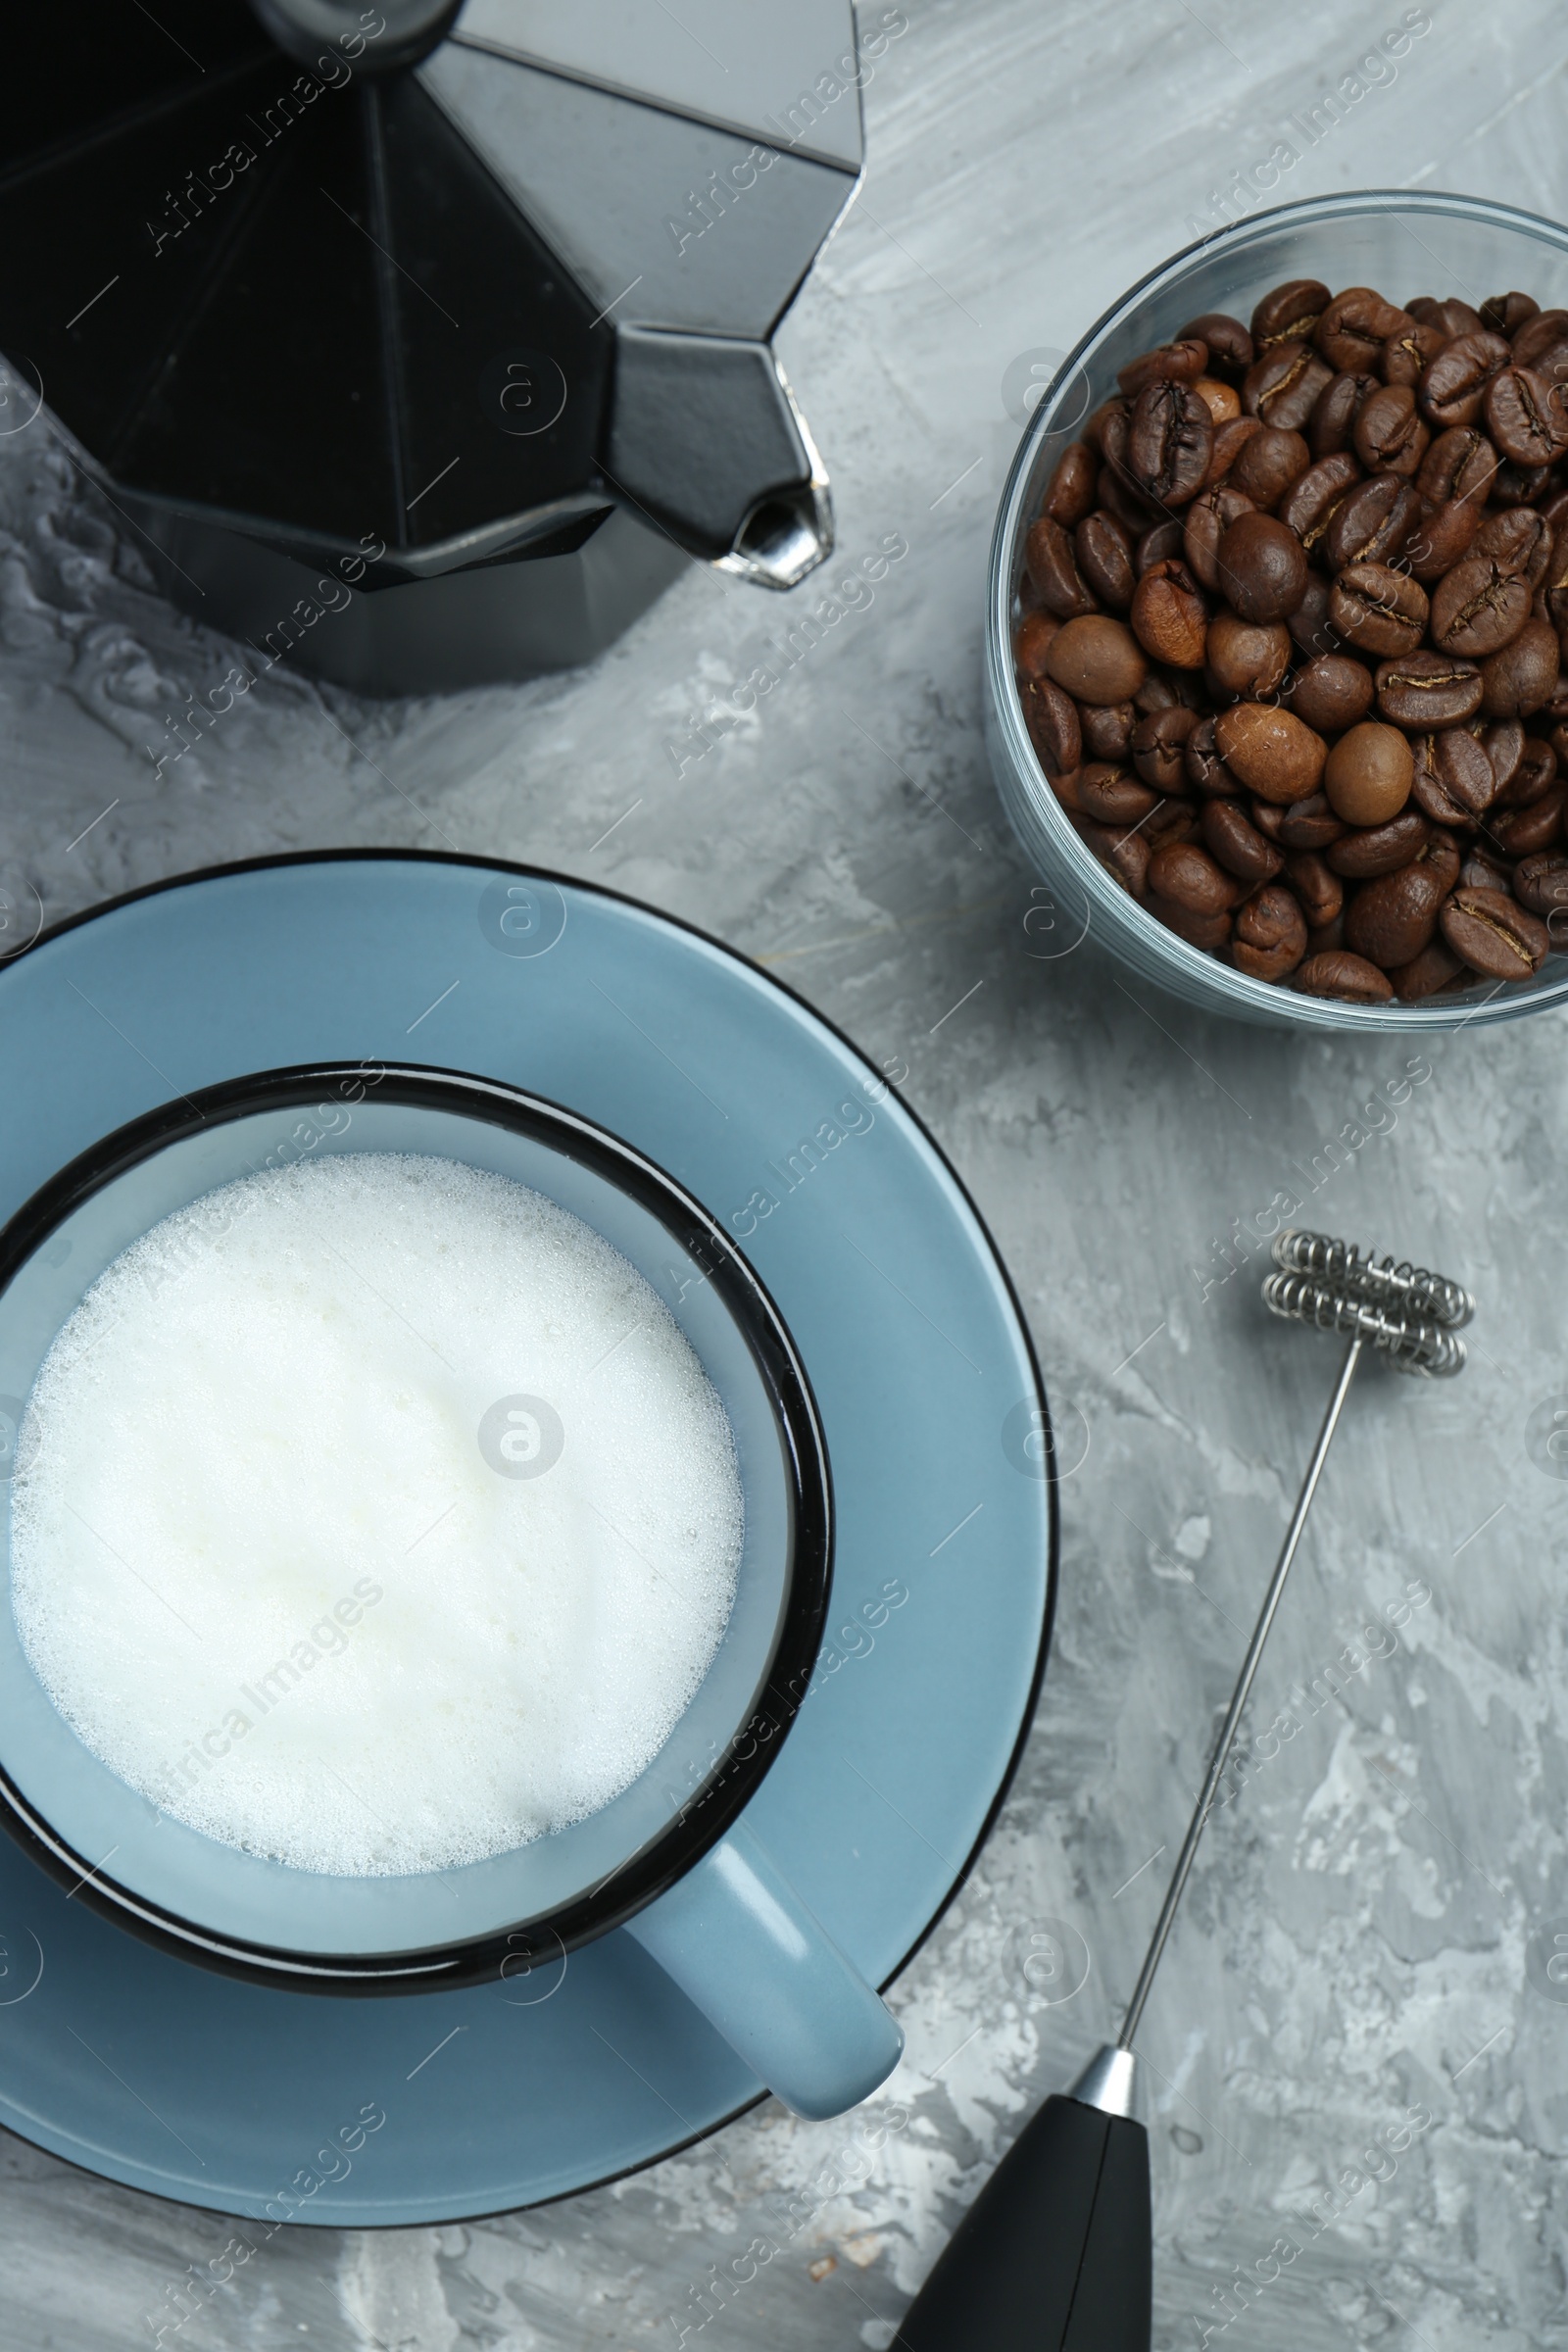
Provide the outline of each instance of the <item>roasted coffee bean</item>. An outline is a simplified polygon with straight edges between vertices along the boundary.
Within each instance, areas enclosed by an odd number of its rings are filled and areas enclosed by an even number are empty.
[[[1329,616],[1332,592],[1329,581],[1319,573],[1311,573],[1300,604],[1288,617],[1287,624],[1294,643],[1301,653],[1310,658],[1336,652],[1340,642],[1332,627]]]
[[[1351,952],[1386,969],[1406,965],[1432,941],[1441,909],[1458,875],[1458,855],[1445,837],[1437,834],[1428,839],[1409,863],[1368,882],[1346,908],[1345,943]]]
[[[1492,558],[1471,555],[1463,560],[1436,585],[1431,604],[1431,634],[1440,651],[1480,661],[1499,650],[1517,635],[1530,615],[1531,591],[1522,574],[1503,570]]]
[[[1271,343],[1243,379],[1242,402],[1246,414],[1259,416],[1265,424],[1296,431],[1306,424],[1316,401],[1335,371],[1306,342],[1284,340]]]
[[[1044,608],[1061,619],[1092,612],[1097,600],[1079,571],[1073,540],[1062,525],[1044,515],[1031,526],[1025,544],[1025,564]]]
[[[1407,538],[1400,560],[1418,580],[1429,585],[1452,568],[1470,550],[1483,516],[1478,503],[1467,499],[1450,501],[1417,522]]]
[[[1122,765],[1104,761],[1092,761],[1083,767],[1078,779],[1077,798],[1079,806],[1087,814],[1107,825],[1137,825],[1151,815],[1161,796]]]
[[[1286,523],[1272,516],[1254,513],[1242,514],[1226,528],[1220,540],[1216,560],[1220,591],[1243,619],[1258,622],[1282,620],[1299,605],[1308,580],[1306,559],[1298,539]]]
[[[1217,429],[1225,423],[1236,420],[1241,415],[1239,394],[1234,387],[1216,376],[1206,375],[1198,379],[1194,387],[1202,399],[1208,411],[1211,424]],[[1212,455],[1209,467],[1212,474]]]
[[[1116,463],[1125,461],[1127,436],[1132,404],[1127,397],[1119,395],[1102,402],[1091,415],[1084,425],[1083,440],[1100,451],[1102,458]]]
[[[1488,385],[1484,407],[1488,432],[1504,458],[1523,467],[1553,465],[1568,446],[1568,415],[1565,411],[1563,389],[1528,368],[1513,366],[1502,368]]]
[[[1198,681],[1191,673],[1173,669],[1163,670],[1156,668],[1152,670],[1133,699],[1139,711],[1145,712],[1180,704],[1198,716],[1206,712],[1208,706]]]
[[[1483,713],[1492,718],[1528,717],[1543,708],[1556,688],[1559,668],[1559,640],[1549,621],[1534,617],[1527,620],[1515,638],[1482,664]]]
[[[1376,674],[1377,705],[1381,716],[1406,728],[1425,729],[1461,724],[1480,710],[1483,686],[1478,664],[1421,649],[1379,664]]]
[[[1313,335],[1318,347],[1333,368],[1343,371],[1373,368],[1386,342],[1416,321],[1370,287],[1351,287],[1335,296],[1321,313]]]
[[[1344,919],[1342,913],[1323,926],[1308,929],[1308,956],[1341,952],[1344,948]]]
[[[1470,843],[1462,859],[1457,879],[1459,885],[1496,890],[1506,895],[1512,890],[1515,868],[1498,854],[1476,843]]]
[[[1215,721],[1211,715],[1200,718],[1184,747],[1183,765],[1189,785],[1200,795],[1239,795],[1243,789],[1240,780],[1225,767],[1215,745]]]
[[[1019,623],[1014,636],[1014,655],[1016,670],[1021,680],[1044,677],[1046,650],[1061,624],[1055,616],[1038,609],[1025,614]]]
[[[1330,300],[1330,289],[1320,281],[1305,279],[1286,280],[1263,296],[1253,310],[1250,325],[1252,341],[1260,349],[1275,342],[1307,339],[1313,332]]]
[[[1337,373],[1320,392],[1307,424],[1308,445],[1314,460],[1349,449],[1360,408],[1382,387],[1377,373],[1361,371]]]
[[[1130,469],[1129,459],[1133,403],[1123,396],[1103,405],[1090,419],[1086,431],[1087,437],[1101,448],[1104,464],[1097,480],[1097,494],[1103,504],[1104,467],[1108,467],[1129,493],[1138,494]]]
[[[1055,466],[1042,502],[1041,514],[1069,530],[1093,509],[1099,463],[1095,450],[1088,442],[1080,441],[1069,446]]]
[[[1499,719],[1485,729],[1481,740],[1493,771],[1494,788],[1494,805],[1511,805],[1511,790],[1521,768],[1527,742],[1521,720],[1516,719]]]
[[[1532,508],[1510,510],[1487,516],[1477,531],[1472,553],[1494,561],[1502,571],[1521,575],[1533,591],[1542,584],[1551,564],[1554,534],[1550,525]]]
[[[1303,474],[1279,503],[1278,519],[1293,531],[1309,554],[1315,550],[1342,499],[1362,478],[1358,460],[1351,451],[1346,450],[1322,458]]]
[[[1563,945],[1564,922],[1557,922],[1554,927],[1552,918],[1561,916],[1568,920],[1568,852],[1558,849],[1535,854],[1523,859],[1515,870],[1512,883],[1514,895],[1526,908],[1547,922],[1556,945]]]
[[[1564,403],[1568,401],[1568,337],[1556,343],[1549,352],[1534,365],[1532,372],[1538,375],[1551,387],[1553,412],[1560,415]],[[1551,484],[1541,495],[1549,497]]]
[[[1104,705],[1131,699],[1147,672],[1147,659],[1128,625],[1103,614],[1069,618],[1048,647],[1046,661],[1048,675],[1082,702]]]
[[[1228,911],[1214,914],[1202,914],[1184,909],[1151,889],[1146,902],[1149,911],[1165,926],[1197,948],[1212,953],[1224,948],[1231,936],[1232,918]]]
[[[1468,970],[1440,938],[1436,938],[1409,963],[1390,971],[1389,977],[1400,1002],[1418,1002],[1448,987],[1457,979],[1469,980]]]
[[[1359,650],[1383,657],[1397,657],[1416,650],[1427,623],[1429,608],[1426,593],[1418,583],[1387,565],[1371,563],[1350,565],[1337,575],[1331,596],[1330,614],[1336,633]]]
[[[1255,354],[1251,335],[1242,322],[1226,314],[1208,313],[1188,322],[1180,331],[1179,340],[1200,340],[1207,346],[1210,369],[1222,369],[1238,376],[1251,366]]]
[[[1135,397],[1151,384],[1160,381],[1194,383],[1205,373],[1208,366],[1207,343],[1200,338],[1184,337],[1145,354],[1118,369],[1117,381],[1122,393]]]
[[[1375,965],[1346,950],[1312,954],[1297,968],[1293,984],[1302,993],[1321,998],[1371,1005],[1391,1003],[1395,992],[1386,975]]]
[[[1215,721],[1215,743],[1227,767],[1254,794],[1283,807],[1304,800],[1317,791],[1328,750],[1322,738],[1290,711],[1256,702],[1240,704],[1218,714]]]
[[[1319,734],[1336,735],[1363,720],[1372,707],[1374,688],[1372,673],[1360,662],[1343,655],[1322,655],[1298,671],[1289,691],[1289,708]]]
[[[1237,802],[1225,798],[1206,801],[1200,814],[1200,832],[1208,851],[1227,871],[1253,886],[1269,880],[1283,868],[1283,853],[1251,824]]]
[[[1245,443],[1227,474],[1232,487],[1243,492],[1261,510],[1271,509],[1298,477],[1305,472],[1311,460],[1307,444],[1299,432],[1286,431],[1271,425],[1261,425]]]
[[[1348,880],[1363,880],[1391,873],[1405,865],[1423,850],[1431,835],[1431,828],[1419,811],[1408,808],[1384,825],[1347,831],[1325,851],[1325,859],[1332,870]]]
[[[1407,737],[1395,726],[1369,719],[1350,728],[1329,751],[1323,772],[1323,789],[1335,812],[1352,826],[1373,827],[1384,825],[1396,815],[1409,797],[1414,765]]]
[[[1026,725],[1038,757],[1048,773],[1062,774],[1077,770],[1082,760],[1082,738],[1077,709],[1070,696],[1047,677],[1031,680],[1022,691],[1021,699]]]
[[[1544,795],[1528,808],[1491,811],[1487,819],[1487,831],[1491,842],[1508,858],[1522,859],[1555,846],[1562,834],[1563,808],[1568,795],[1560,784],[1553,784]]]
[[[1180,798],[1167,798],[1162,800],[1141,829],[1147,841],[1152,852],[1166,845],[1196,839],[1199,829],[1199,811],[1191,802]]]
[[[1139,539],[1135,553],[1134,565],[1137,576],[1141,577],[1155,564],[1181,556],[1183,552],[1184,528],[1181,518],[1171,518],[1156,523]]]
[[[1430,506],[1438,507],[1458,499],[1484,503],[1499,462],[1497,455],[1483,433],[1473,426],[1452,428],[1439,433],[1430,446],[1416,477],[1416,487]]]
[[[1491,806],[1495,794],[1495,778],[1483,744],[1464,727],[1456,726],[1418,736],[1413,743],[1414,766],[1411,795],[1416,808],[1436,822],[1465,828],[1472,827]]]
[[[1203,663],[1208,611],[1203,595],[1186,563],[1172,559],[1153,565],[1138,583],[1131,605],[1131,625],[1141,645],[1155,660],[1177,669],[1197,669]]]
[[[1344,885],[1320,854],[1308,850],[1288,853],[1285,862],[1286,876],[1300,905],[1309,928],[1317,930],[1334,921],[1342,911],[1345,894]]]
[[[1523,468],[1509,460],[1500,465],[1493,483],[1491,495],[1494,505],[1502,508],[1534,504],[1544,494],[1551,479],[1551,469],[1544,465]]]
[[[1508,344],[1501,338],[1482,330],[1457,335],[1433,361],[1422,377],[1417,396],[1422,414],[1436,431],[1475,424],[1480,416],[1488,386],[1499,369],[1508,366],[1512,356]]]
[[[1328,306],[1328,287],[1317,277],[1288,277],[1268,291],[1253,312],[1253,345],[1259,352],[1269,343],[1303,343]]]
[[[1162,794],[1185,791],[1187,782],[1184,764],[1184,747],[1197,722],[1196,713],[1179,705],[1139,717],[1131,732],[1130,750],[1136,769],[1143,781]]]
[[[1558,754],[1551,743],[1538,738],[1526,738],[1519,760],[1504,786],[1500,784],[1493,804],[1494,808],[1533,807],[1550,791],[1558,779]]]
[[[1237,968],[1255,979],[1280,982],[1301,962],[1307,949],[1307,926],[1297,901],[1288,889],[1268,883],[1248,899],[1236,912],[1231,945],[1232,959]]]
[[[1061,775],[1047,775],[1047,783],[1057,804],[1065,810],[1080,829],[1087,821],[1079,807],[1077,789],[1079,771],[1073,770]]]
[[[1107,463],[1101,468],[1096,485],[1095,495],[1098,505],[1114,515],[1135,538],[1143,535],[1159,516],[1156,510],[1139,493],[1124,470],[1118,466]]]
[[[1519,506],[1497,515],[1489,515],[1477,533],[1472,552],[1478,558],[1486,558],[1532,589],[1543,587],[1549,576],[1555,536],[1550,524],[1531,506]]]
[[[1548,347],[1527,363],[1521,362],[1515,353],[1515,365],[1528,365],[1533,371],[1554,386],[1560,386],[1568,382],[1568,332],[1559,330]]]
[[[1252,623],[1240,618],[1232,612],[1223,609],[1209,619],[1206,640],[1206,670],[1220,694],[1250,701],[1265,700],[1279,687],[1289,665],[1293,646],[1289,631],[1282,623]],[[1305,716],[1294,703],[1298,715]]]
[[[1400,554],[1422,515],[1422,500],[1411,484],[1385,470],[1349,490],[1338,505],[1323,536],[1323,550],[1329,567],[1336,572],[1357,563],[1392,564]]]
[[[1123,762],[1129,758],[1132,731],[1138,717],[1135,706],[1130,700],[1114,704],[1099,706],[1086,703],[1079,711],[1085,760]]]
[[[1384,386],[1364,404],[1355,422],[1353,448],[1369,470],[1391,472],[1404,479],[1415,475],[1430,444],[1431,431],[1418,413],[1415,393],[1407,383],[1397,383]]]
[[[1422,313],[1411,312],[1411,316],[1419,316],[1421,322],[1437,325],[1450,341],[1460,335],[1481,332],[1485,324],[1478,311],[1457,297],[1448,297]]]
[[[1204,485],[1205,491],[1227,479],[1235,464],[1250,440],[1264,428],[1258,418],[1241,415],[1216,426],[1210,463]]]
[[[1488,330],[1511,339],[1521,327],[1540,315],[1540,307],[1533,297],[1521,292],[1513,291],[1491,297],[1481,306],[1480,317],[1483,324]]]
[[[1568,339],[1568,310],[1554,309],[1540,312],[1513,332],[1511,339],[1513,363],[1518,366],[1533,368],[1559,343]]]
[[[1189,913],[1210,915],[1229,911],[1245,893],[1207,851],[1194,842],[1179,842],[1160,848],[1151,858],[1148,880],[1150,889],[1169,905]]]
[[[1205,404],[1188,384],[1161,381],[1149,384],[1137,397],[1129,424],[1126,463],[1135,483],[1162,509],[1184,505],[1202,487],[1212,454],[1213,429]]]
[[[1426,368],[1444,347],[1446,339],[1440,329],[1412,320],[1408,326],[1393,334],[1385,341],[1378,363],[1385,383],[1414,385],[1418,383]]]
[[[1319,792],[1298,803],[1278,808],[1278,827],[1272,835],[1285,849],[1293,851],[1326,851],[1346,835],[1347,827],[1330,807],[1325,795]],[[1254,821],[1258,821],[1256,808],[1254,805]]]
[[[1183,549],[1186,562],[1200,584],[1211,592],[1219,589],[1218,549],[1223,530],[1242,515],[1255,511],[1251,501],[1226,483],[1205,489],[1186,510]]]
[[[1130,536],[1122,523],[1104,511],[1096,511],[1077,523],[1073,536],[1077,572],[1101,605],[1123,611],[1130,605],[1136,583]]]
[[[1454,892],[1443,908],[1440,920],[1445,941],[1464,963],[1487,978],[1506,981],[1530,978],[1547,954],[1550,943],[1544,924],[1535,915],[1499,892],[1462,887]]]
[[[1124,828],[1109,828],[1084,816],[1074,818],[1075,829],[1099,860],[1136,901],[1144,901],[1147,870],[1151,853],[1142,833]]]

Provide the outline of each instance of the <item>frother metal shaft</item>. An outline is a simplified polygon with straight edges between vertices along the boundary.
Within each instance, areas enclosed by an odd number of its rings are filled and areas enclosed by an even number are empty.
[[[1239,1675],[1225,1722],[1193,1815],[1165,1897],[1116,2045],[1119,2049],[1130,2050],[1204,1829],[1240,1725],[1289,1572],[1300,1541],[1326,1457],[1365,1344],[1359,1334],[1350,1343],[1326,1413],[1297,1504]]]
[[[1396,1369],[1428,1378],[1451,1376],[1463,1367],[1466,1348],[1455,1333],[1472,1315],[1475,1303],[1463,1286],[1423,1268],[1382,1257],[1330,1237],[1292,1230],[1276,1238],[1271,1253],[1276,1270],[1263,1284],[1263,1298],[1274,1313],[1315,1328],[1348,1332],[1351,1339],[1232,1697],[1115,2048],[1129,2052],[1232,1748],[1347,1396],[1365,1348],[1372,1346]]]

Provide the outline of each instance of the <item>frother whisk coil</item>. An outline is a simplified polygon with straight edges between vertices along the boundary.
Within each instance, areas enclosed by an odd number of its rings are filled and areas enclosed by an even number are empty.
[[[1470,1320],[1475,1304],[1467,1290],[1445,1277],[1403,1261],[1395,1261],[1327,1236],[1292,1230],[1278,1236],[1271,1250],[1277,1269],[1263,1282],[1263,1299],[1275,1314],[1322,1329],[1343,1331],[1377,1348],[1396,1369],[1427,1377],[1448,1377],[1462,1369],[1467,1352],[1455,1330]]]

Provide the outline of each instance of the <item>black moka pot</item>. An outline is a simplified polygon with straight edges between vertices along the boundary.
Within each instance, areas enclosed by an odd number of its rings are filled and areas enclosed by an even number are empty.
[[[826,476],[771,350],[771,335],[858,182],[860,68],[849,1],[694,0],[685,10],[565,11],[535,0],[161,0],[155,13],[116,0],[87,0],[69,22],[28,10],[10,29],[8,90],[0,111],[0,335],[13,412],[37,408],[114,503],[177,603],[276,658],[368,693],[423,693],[584,661],[612,641],[694,556],[766,586],[791,587],[832,549]]]

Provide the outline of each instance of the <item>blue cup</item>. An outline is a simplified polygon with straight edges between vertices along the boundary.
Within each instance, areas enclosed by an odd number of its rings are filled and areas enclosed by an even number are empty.
[[[375,1064],[311,1066],[250,1075],[178,1100],[112,1133],[46,1184],[0,1233],[0,1510],[9,1577],[11,1489],[24,1401],[55,1337],[100,1273],[150,1227],[220,1187],[261,1169],[354,1152],[423,1153],[501,1174],[533,1188],[606,1237],[657,1290],[689,1342],[727,1410],[739,1460],[746,1522],[734,1607],[706,1678],[657,1757],[600,1812],[511,1851],[438,1873],[338,1878],[248,1854],[171,1818],[98,1760],[57,1711],[26,1661],[10,1607],[0,1612],[0,1823],[41,1865],[119,1925],[191,1961],[297,1991],[345,1995],[447,1988],[528,1972],[619,1926],[638,1939],[776,2095],[803,2117],[833,2116],[868,2095],[898,2062],[903,2036],[883,2003],[808,1909],[742,1815],[805,1699],[832,1584],[832,1500],[827,1449],[807,1376],[781,1315],[718,1223],[655,1163],[591,1122],[512,1088],[458,1073]],[[548,1405],[489,1434],[498,1468],[523,1476],[553,1444]]]

